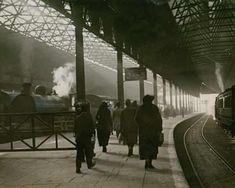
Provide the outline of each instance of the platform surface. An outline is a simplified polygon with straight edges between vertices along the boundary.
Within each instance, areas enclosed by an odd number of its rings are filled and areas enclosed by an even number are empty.
[[[134,156],[130,157],[127,157],[128,147],[119,144],[114,134],[111,137],[107,153],[101,152],[101,148],[97,145],[95,150],[96,152],[96,166],[92,169],[88,170],[84,162],[81,169],[82,174],[75,174],[75,163],[76,151],[59,151],[27,152],[16,152],[0,153],[0,188],[81,188],[87,188],[91,187],[104,188],[157,188],[168,188],[172,187],[185,188],[189,187],[185,179],[177,158],[174,146],[173,137],[173,129],[176,124],[183,120],[181,116],[174,118],[164,119],[163,122],[165,141],[161,148],[160,146],[158,159],[152,163],[156,168],[155,170],[147,171],[144,168],[144,161],[139,160],[138,153],[138,146],[134,146]],[[185,119],[191,116],[191,115],[184,117]]]

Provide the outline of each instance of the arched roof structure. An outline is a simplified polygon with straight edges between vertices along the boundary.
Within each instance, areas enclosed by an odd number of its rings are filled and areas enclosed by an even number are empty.
[[[235,68],[233,64],[234,52],[234,2],[230,0],[173,0],[169,1],[165,0],[78,0],[2,0],[0,3],[0,22],[3,27],[36,39],[43,42],[72,54],[75,54],[75,40],[74,27],[77,23],[77,18],[75,12],[81,10],[84,41],[84,46],[85,58],[91,62],[96,63],[109,69],[116,69],[116,49],[119,48],[125,53],[124,57],[131,65],[135,66],[140,63],[166,78],[173,81],[178,85],[184,88],[189,92],[196,93],[200,90],[203,82],[210,92],[218,92],[223,89],[224,82],[226,87],[230,87],[234,82],[232,73]],[[77,5],[83,8],[78,10]]]

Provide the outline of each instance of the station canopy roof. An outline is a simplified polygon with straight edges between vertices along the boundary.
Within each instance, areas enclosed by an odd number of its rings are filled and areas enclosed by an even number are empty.
[[[233,64],[234,54],[234,2],[231,0],[216,0],[212,1],[206,0],[173,0],[169,1],[165,0],[2,0],[0,3],[0,22],[3,27],[22,34],[26,36],[31,37],[47,44],[75,55],[75,26],[81,24],[83,27],[85,61],[99,65],[112,70],[116,70],[116,49],[121,49],[124,53],[124,61],[130,66],[136,66],[140,63],[164,77],[172,81],[192,94],[198,93],[201,88],[207,88],[207,92],[215,93],[223,89],[223,83],[226,87],[230,87],[234,82],[232,74],[235,68]],[[82,16],[82,20],[78,19],[79,10]]]

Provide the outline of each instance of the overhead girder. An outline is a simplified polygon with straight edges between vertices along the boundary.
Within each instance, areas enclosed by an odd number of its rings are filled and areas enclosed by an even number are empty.
[[[178,80],[182,87],[186,85],[182,80],[189,83],[188,85],[201,82],[196,77],[197,66],[201,61],[205,62],[209,59],[203,56],[213,57],[215,61],[225,64],[230,62],[234,51],[234,15],[233,11],[235,6],[228,0],[221,1],[217,0],[213,1],[203,0],[174,0],[172,7],[172,12],[176,12],[172,17],[168,4],[163,4],[159,7],[152,3],[154,1],[117,0],[41,0],[58,11],[71,20],[73,24],[76,22],[77,17],[72,14],[71,6],[78,3],[83,7],[82,12],[82,26],[90,32],[110,44],[115,48],[119,48],[125,53],[137,61],[141,59],[145,66],[159,73],[166,78],[173,80]],[[8,27],[14,27],[18,24],[20,28],[26,32],[34,32],[41,37],[46,37],[52,41],[51,44],[61,45],[57,37],[61,36],[68,41],[67,46],[59,46],[69,51],[73,50],[72,45],[68,40],[74,41],[68,31],[64,29],[54,29],[56,26],[51,27],[51,32],[46,32],[50,25],[55,22],[50,19],[55,16],[48,12],[48,19],[38,20],[34,17],[29,22],[35,22],[34,28],[26,28],[30,26],[25,19],[25,23],[16,23],[11,20],[12,26]],[[179,74],[188,72],[190,72],[189,79],[184,79]],[[224,52],[223,48],[230,49],[231,53]],[[39,25],[39,21],[45,22],[43,27]],[[66,23],[59,23],[66,28]],[[105,53],[100,50],[99,54]],[[179,41],[178,39],[179,34],[181,36]],[[193,80],[189,80],[194,76]],[[179,47],[178,43],[182,44]],[[192,55],[190,60],[189,55]],[[173,67],[171,71],[168,70]],[[35,0],[37,2],[41,1]]]
[[[178,25],[178,30],[181,37],[180,44],[188,49],[191,55],[192,60],[198,70],[202,64],[209,62],[212,71],[216,70],[212,64],[218,63],[225,67],[221,68],[225,71],[225,70],[232,66],[231,59],[232,54],[231,52],[234,47],[235,42],[234,38],[235,24],[234,26],[235,17],[234,13],[235,7],[231,0],[216,0],[212,1],[204,0],[174,0],[171,8],[174,14],[176,22]],[[214,83],[208,82],[207,84],[209,85]],[[205,73],[201,73],[202,76]]]
[[[170,74],[168,71],[171,65],[181,61],[182,57],[179,57],[176,52],[172,53],[169,51],[173,51],[177,48],[177,35],[175,22],[168,4],[164,4],[159,7],[149,1],[123,0],[111,0],[107,1],[101,0],[85,0],[81,1],[63,0],[58,9],[62,13],[66,11],[61,8],[61,5],[66,6],[83,6],[83,11],[82,15],[83,21],[83,27],[96,35],[115,47],[120,49],[139,62],[143,62],[145,66],[167,78],[173,80],[177,83],[178,77],[178,73]],[[77,18],[70,14],[69,16],[75,23]],[[183,57],[186,53],[180,53]],[[50,6],[52,3],[56,1],[50,1]],[[56,3],[52,6],[56,8]],[[184,88],[184,83],[180,85]],[[48,0],[44,0],[44,2],[48,2]],[[196,77],[196,73],[192,74]],[[191,81],[189,77],[188,81]]]

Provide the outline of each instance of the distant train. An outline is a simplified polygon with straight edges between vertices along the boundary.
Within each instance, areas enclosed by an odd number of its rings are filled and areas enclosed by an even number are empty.
[[[16,97],[20,94],[17,92],[11,92],[1,91],[0,89],[0,113],[8,113],[29,112],[46,113],[61,112],[74,111],[75,94],[72,94],[68,97],[60,97],[56,95],[47,95],[33,94],[32,96],[28,96]],[[111,109],[117,101],[117,99],[106,96],[100,96],[91,94],[87,94],[86,96],[86,100],[90,103],[91,107],[91,112],[94,116],[99,106],[102,102],[103,101],[107,101],[110,108]]]
[[[235,85],[221,93],[216,97],[215,106],[215,116],[217,123],[231,133],[232,136],[235,136]]]
[[[30,138],[32,135],[32,127],[34,127],[34,131],[36,136],[49,135],[56,131],[69,132],[73,131],[75,114],[74,101],[75,103],[75,95],[71,95],[68,97],[60,97],[56,95],[45,95],[43,92],[42,96],[40,93],[29,95],[20,94],[19,92],[9,92],[0,90],[0,143],[5,142],[11,140],[6,130],[10,130],[10,127],[14,129],[15,134],[23,138]],[[118,100],[108,97],[89,94],[85,96],[87,100],[91,105],[91,112],[94,119],[96,114],[96,113],[102,101],[107,101],[110,107]]]
[[[47,95],[43,96],[41,95],[23,96],[19,98],[15,98],[20,94],[18,93],[10,92],[0,91],[0,113],[17,113],[21,111],[22,112],[44,112],[42,113],[56,112],[69,111],[70,107],[69,101],[67,98],[63,98],[53,95]],[[18,105],[20,104],[25,104],[23,105]],[[28,100],[31,99],[33,100]]]

